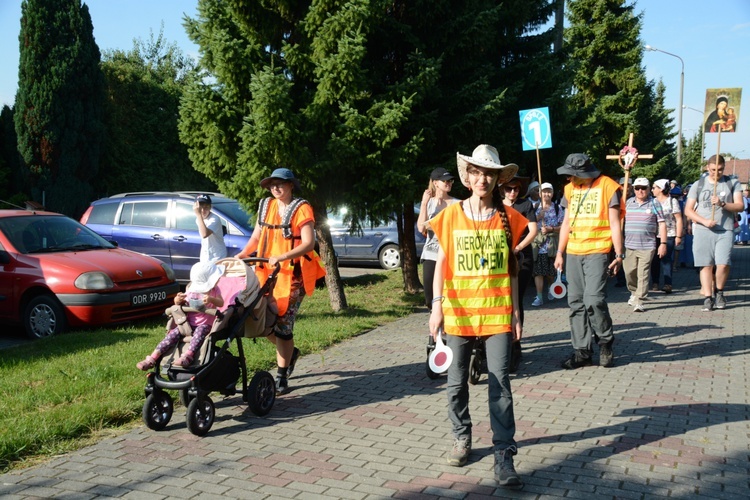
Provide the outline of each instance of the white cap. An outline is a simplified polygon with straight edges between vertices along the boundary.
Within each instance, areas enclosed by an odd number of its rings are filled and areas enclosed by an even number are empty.
[[[639,177],[633,182],[633,186],[647,186],[647,188],[650,184],[648,179],[643,177]]]
[[[546,182],[541,185],[541,189],[542,191],[547,189],[555,191],[554,190],[553,185],[550,183]]]

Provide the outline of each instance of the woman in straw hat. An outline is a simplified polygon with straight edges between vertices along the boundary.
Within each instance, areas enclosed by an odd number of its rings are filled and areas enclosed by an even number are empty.
[[[469,412],[469,390],[468,386],[470,359],[475,342],[480,336],[485,342],[489,375],[488,387],[490,420],[495,460],[494,473],[499,486],[519,489],[523,484],[513,465],[513,456],[517,453],[512,395],[509,376],[511,340],[521,338],[522,330],[518,305],[518,264],[513,252],[529,222],[513,208],[504,206],[499,186],[513,177],[519,168],[515,164],[501,165],[496,148],[481,144],[468,156],[457,154],[459,179],[472,192],[470,197],[445,209],[428,222],[440,242],[433,284],[434,296],[429,324],[431,335],[438,335],[442,329],[447,334],[446,343],[454,353],[453,362],[448,369],[448,405],[454,440],[447,462],[454,466],[463,466],[468,460],[472,445],[472,422]]]

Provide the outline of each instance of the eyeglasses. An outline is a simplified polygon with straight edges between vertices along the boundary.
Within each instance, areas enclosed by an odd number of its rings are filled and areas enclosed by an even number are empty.
[[[504,190],[507,192],[517,191],[520,192],[520,186],[504,186]]]
[[[282,181],[278,182],[274,182],[269,185],[269,189],[279,189],[283,187],[289,183]]]
[[[649,189],[645,186],[634,186],[634,190],[644,190]]]
[[[468,170],[469,177],[470,176],[476,178],[483,177],[488,180],[491,180],[496,179],[498,174],[495,172],[489,172],[485,173],[481,171],[476,169],[471,169],[473,170]]]

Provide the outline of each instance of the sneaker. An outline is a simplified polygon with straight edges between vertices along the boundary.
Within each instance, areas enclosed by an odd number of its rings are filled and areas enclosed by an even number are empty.
[[[591,366],[592,362],[590,353],[586,353],[582,350],[577,350],[567,359],[562,362],[562,368],[567,369],[576,369],[585,366]]]
[[[547,296],[548,297],[548,301],[552,301],[556,300],[556,296],[555,298],[550,291]]]
[[[541,297],[537,296],[534,300],[531,305],[535,307],[538,307],[542,305],[543,303],[543,301]]]
[[[276,394],[279,395],[286,393],[289,389],[288,382],[288,378],[277,374],[275,381],[276,390]]]
[[[721,310],[725,309],[726,307],[726,300],[724,296],[723,292],[717,292],[715,300],[715,308]]]
[[[713,300],[711,297],[706,297],[703,304],[702,309],[702,311],[710,311],[712,310],[714,305]]]
[[[646,312],[642,303],[638,303],[634,305],[634,307],[633,311],[636,312]]]
[[[465,437],[463,438],[458,438],[454,439],[453,447],[448,457],[448,464],[456,467],[460,467],[466,464],[471,450],[471,437]]]
[[[631,295],[627,303],[628,303],[629,306],[633,306],[635,302],[635,296],[633,295]]]
[[[672,286],[667,284],[665,284],[662,289],[663,292],[667,294],[673,293],[672,292]]]
[[[608,368],[613,366],[614,357],[612,348],[613,340],[608,342],[600,345],[600,366]]]
[[[293,352],[289,365],[287,369],[287,379],[291,377],[294,370],[295,365],[300,353],[299,349],[295,346],[293,350]]]
[[[517,452],[516,447],[512,446],[504,450],[494,452],[495,457],[494,476],[499,486],[514,489],[518,489],[522,488],[524,484],[514,468],[513,457]]]

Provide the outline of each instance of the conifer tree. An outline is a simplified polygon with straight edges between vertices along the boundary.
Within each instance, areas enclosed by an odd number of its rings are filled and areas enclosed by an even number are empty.
[[[567,15],[570,25],[566,30],[565,37],[570,64],[574,72],[573,91],[570,102],[572,112],[576,114],[577,130],[586,141],[586,151],[597,166],[617,177],[621,175],[618,165],[604,158],[609,154],[618,154],[622,146],[627,144],[629,133],[635,133],[635,147],[644,153],[649,152],[644,140],[654,131],[645,129],[639,117],[648,101],[648,88],[642,63],[643,50],[640,42],[641,16],[634,13],[634,7],[623,0],[569,0]]]
[[[18,147],[27,167],[35,201],[44,201],[48,208],[76,217],[80,215],[91,200],[93,192],[91,182],[98,173],[103,128],[102,123],[103,79],[99,65],[100,53],[93,36],[93,28],[88,8],[78,0],[23,0],[20,39],[19,83],[14,110],[15,126],[18,138]]]

